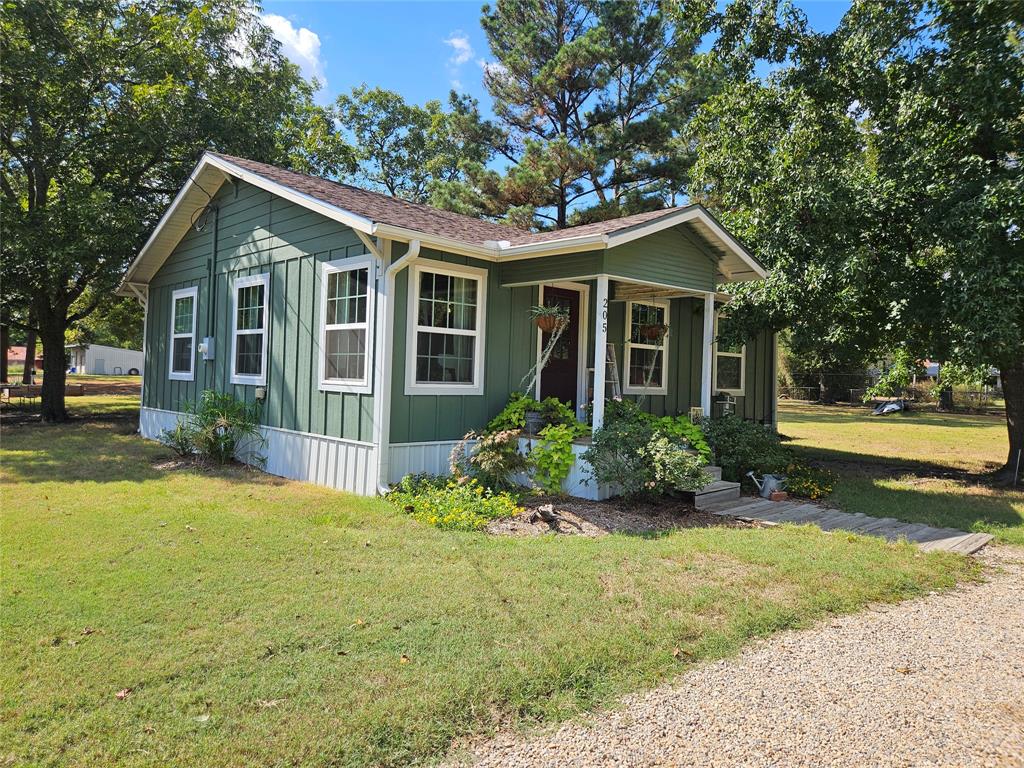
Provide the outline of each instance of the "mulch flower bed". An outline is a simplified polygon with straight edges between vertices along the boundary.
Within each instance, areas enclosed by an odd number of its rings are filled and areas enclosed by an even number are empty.
[[[749,528],[756,525],[717,516],[697,509],[687,504],[672,500],[656,503],[627,504],[619,498],[600,502],[568,497],[528,497],[523,503],[524,512],[513,517],[492,521],[485,530],[490,534],[512,536],[537,536],[551,533],[595,537],[615,533],[638,535],[656,535],[677,529],[711,527]],[[534,519],[539,508],[549,504],[561,519],[549,523],[539,519]]]

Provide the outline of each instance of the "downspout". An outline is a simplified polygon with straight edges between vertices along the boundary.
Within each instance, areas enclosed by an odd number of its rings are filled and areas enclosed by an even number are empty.
[[[388,492],[390,416],[390,397],[392,389],[393,346],[388,343],[394,336],[394,321],[395,309],[394,296],[396,277],[399,272],[418,258],[421,242],[417,239],[409,242],[408,250],[386,268],[384,279],[385,284],[383,295],[378,297],[378,316],[383,316],[383,324],[376,336],[375,356],[380,362],[378,373],[379,378],[375,387],[374,412],[374,430],[377,434],[374,442],[379,452],[377,464],[378,469],[377,490],[382,495]],[[407,345],[414,342],[410,339],[406,339]]]

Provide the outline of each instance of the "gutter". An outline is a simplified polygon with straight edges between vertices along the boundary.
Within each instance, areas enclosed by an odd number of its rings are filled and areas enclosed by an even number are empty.
[[[377,482],[377,492],[384,496],[390,489],[388,484],[389,458],[390,411],[390,397],[392,386],[393,354],[384,347],[394,336],[394,318],[395,312],[394,293],[397,274],[416,260],[420,254],[421,242],[418,238],[409,242],[408,250],[386,268],[384,277],[385,283],[383,295],[384,307],[380,306],[380,296],[378,296],[378,317],[382,316],[383,322],[376,335],[375,352],[376,359],[380,361],[379,378],[375,385],[374,420],[375,444],[379,452],[377,464],[378,473]]]

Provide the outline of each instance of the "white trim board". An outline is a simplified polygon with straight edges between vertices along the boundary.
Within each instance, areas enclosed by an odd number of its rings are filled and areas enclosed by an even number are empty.
[[[486,304],[489,272],[485,269],[419,258],[409,267],[407,291],[408,295],[406,325],[406,362],[404,394],[408,396],[423,395],[456,396],[484,394],[485,359],[487,342],[486,335]],[[477,280],[476,329],[469,332],[456,329],[418,325],[419,276],[425,272]],[[416,378],[416,365],[418,333],[430,333],[473,337],[474,341],[473,378],[472,383],[418,382]]]
[[[171,295],[170,324],[168,342],[168,379],[179,381],[193,381],[195,377],[196,357],[197,353],[196,344],[197,331],[198,285],[186,288],[174,290]],[[192,297],[192,306],[191,329],[190,333],[175,333],[176,306],[179,299],[188,298]],[[190,365],[188,371],[174,371],[174,343],[176,339],[190,337],[191,345]]]
[[[376,322],[375,312],[377,292],[376,283],[376,257],[365,255],[321,263],[319,300],[320,304],[318,334],[319,338],[318,361],[318,387],[320,391],[356,393],[371,393],[373,388],[375,326]],[[367,269],[367,292],[364,321],[355,323],[336,324],[329,330],[364,330],[364,349],[363,375],[361,379],[326,379],[327,333],[327,315],[329,275]]]

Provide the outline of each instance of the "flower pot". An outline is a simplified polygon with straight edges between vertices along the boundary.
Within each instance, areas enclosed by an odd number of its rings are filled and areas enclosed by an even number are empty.
[[[640,330],[642,335],[647,339],[651,341],[656,341],[661,339],[667,332],[667,327],[663,324],[649,324],[641,327]]]
[[[535,318],[535,322],[538,328],[544,333],[551,334],[564,322],[563,318],[557,315],[543,315]]]
[[[535,435],[539,434],[542,429],[547,426],[547,421],[544,415],[539,411],[525,411],[525,422],[524,431],[528,434]]]

